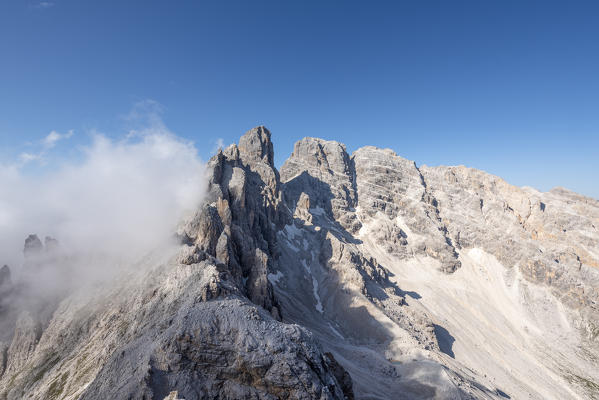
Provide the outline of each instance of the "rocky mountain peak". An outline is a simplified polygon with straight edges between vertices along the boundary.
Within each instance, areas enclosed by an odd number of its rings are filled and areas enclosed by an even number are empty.
[[[180,226],[181,245],[170,254],[149,255],[135,265],[135,273],[111,286],[94,288],[93,293],[71,293],[52,302],[12,302],[20,296],[19,281],[0,302],[0,326],[0,399],[44,399],[93,400],[119,398],[164,400],[176,398],[331,399],[371,398],[384,399],[595,399],[599,381],[596,362],[599,358],[599,202],[561,189],[545,193],[516,187],[485,172],[463,167],[421,167],[390,150],[366,146],[349,155],[342,143],[309,137],[299,140],[279,173],[274,166],[271,133],[263,126],[249,130],[238,142],[217,153],[207,164],[208,192],[192,218]],[[32,234],[25,242],[25,255],[39,253],[44,247],[38,237]],[[61,258],[46,254],[38,260],[61,263]],[[5,267],[0,270],[0,287],[10,273]],[[51,250],[57,243],[48,237],[44,248]],[[34,266],[37,257],[24,261]]]
[[[240,138],[238,146],[240,156],[244,159],[249,161],[258,159],[263,161],[272,167],[274,167],[274,158],[273,145],[271,139],[271,132],[263,126],[259,126],[249,130]]]
[[[295,209],[300,203],[316,210],[323,209],[330,218],[335,219],[348,231],[355,232],[360,228],[360,224],[356,219],[353,211],[357,204],[357,193],[355,185],[355,170],[353,161],[347,153],[345,145],[335,141],[307,137],[295,143],[293,154],[281,167],[281,180],[284,184],[285,199],[291,209]]]
[[[261,126],[250,130],[241,137],[238,145],[233,145],[213,157],[208,163],[209,191],[207,201],[198,212],[195,218],[187,225],[186,234],[194,240],[199,250],[207,253],[225,264],[241,289],[246,292],[250,300],[270,311],[276,318],[281,319],[280,310],[272,291],[272,286],[267,277],[276,256],[277,239],[275,230],[283,225],[290,217],[282,205],[279,175],[273,164],[273,147],[268,129]]]
[[[347,152],[344,144],[334,141],[329,141],[317,138],[307,137],[295,143],[293,152],[285,164],[298,163],[310,168],[317,168],[331,173],[350,174],[350,158]]]
[[[56,239],[49,236],[46,236],[44,240],[44,247],[46,252],[53,252],[57,251],[60,247],[59,241]]]

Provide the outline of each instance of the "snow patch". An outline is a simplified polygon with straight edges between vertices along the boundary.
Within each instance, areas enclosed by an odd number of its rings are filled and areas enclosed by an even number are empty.
[[[313,277],[311,269],[308,265],[305,260],[301,260],[301,263],[304,268],[312,280],[312,284],[314,297],[316,301],[315,309],[321,313],[324,311],[322,302],[318,293],[318,286],[319,288],[318,282],[314,276]]]
[[[289,239],[294,239],[297,237],[302,237],[302,232],[293,224],[289,224],[291,225],[286,225],[284,229],[285,233]]]
[[[315,306],[316,310],[320,312],[321,313],[323,313],[323,306],[320,297],[318,293],[318,282],[313,275],[312,278],[313,290],[314,296],[317,302]]]
[[[309,211],[312,215],[317,216],[324,216],[326,213],[324,209],[318,206],[317,207],[309,209]]]
[[[269,281],[274,284],[278,284],[280,279],[285,276],[280,272],[282,271],[277,271],[276,274],[270,273],[267,276]]]
[[[331,329],[338,337],[343,339],[344,338],[342,334],[336,329],[334,327],[329,321],[328,324]]]

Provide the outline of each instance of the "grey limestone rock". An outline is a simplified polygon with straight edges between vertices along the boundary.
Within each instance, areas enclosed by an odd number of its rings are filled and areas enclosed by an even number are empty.
[[[188,236],[194,238],[196,244],[204,251],[227,265],[238,285],[242,286],[251,300],[270,311],[275,317],[280,319],[280,310],[273,295],[272,288],[267,276],[276,255],[276,227],[281,225],[288,217],[281,209],[282,203],[279,176],[272,163],[273,151],[269,131],[262,127],[249,130],[240,140],[239,146],[233,145],[213,157],[208,164],[209,177],[208,200],[185,229]]]
[[[269,130],[261,126],[246,132],[239,141],[214,155],[206,165],[208,185],[205,201],[177,232],[180,244],[175,250],[152,252],[111,281],[66,293],[42,313],[21,300],[13,320],[2,315],[0,351],[0,400],[33,399],[351,399],[355,398],[410,399],[593,398],[593,390],[599,387],[599,377],[592,367],[599,358],[599,202],[560,188],[546,193],[515,187],[485,172],[463,167],[420,167],[390,150],[364,146],[350,155],[342,143],[313,138],[299,140],[278,174]],[[58,244],[49,237],[44,244],[33,234],[25,242],[26,266],[35,264],[44,247],[51,252]],[[0,269],[0,288],[10,280],[8,269]]]
[[[599,262],[596,251],[599,247],[599,237],[594,227],[599,216],[599,202],[563,189],[555,189],[544,194],[533,189],[521,188],[510,185],[498,177],[473,169],[462,167],[427,167],[423,169],[424,178],[439,201],[440,216],[449,229],[453,241],[464,247],[479,247],[492,254],[507,267],[519,269],[525,278],[534,283],[546,286],[569,307],[580,310],[592,327],[599,327]],[[587,335],[592,336],[593,329],[591,327]]]

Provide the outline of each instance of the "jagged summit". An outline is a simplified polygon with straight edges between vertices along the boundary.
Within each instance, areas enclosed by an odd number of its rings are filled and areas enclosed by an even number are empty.
[[[350,158],[346,150],[346,146],[336,141],[329,141],[316,138],[307,137],[295,143],[293,152],[286,163],[299,162],[303,162],[313,167],[344,174],[348,173],[350,166]]]
[[[366,146],[350,155],[342,143],[314,138],[301,139],[279,172],[274,166],[271,133],[263,126],[246,131],[238,143],[218,152],[207,164],[208,193],[193,217],[181,225],[182,245],[170,254],[150,254],[113,284],[83,293],[76,290],[40,310],[13,296],[1,298],[0,319],[0,399],[118,399],[227,398],[276,399],[593,399],[599,384],[596,362],[599,358],[599,203],[561,189],[545,193],[513,186],[485,172],[463,167],[421,167],[390,150]],[[26,251],[40,251],[44,247],[37,236],[27,238]],[[45,249],[56,244],[46,239]]]
[[[239,140],[238,148],[242,158],[246,158],[248,160],[260,159],[269,165],[274,168],[274,158],[273,145],[271,141],[271,136],[270,131],[263,126],[259,126],[248,131]]]

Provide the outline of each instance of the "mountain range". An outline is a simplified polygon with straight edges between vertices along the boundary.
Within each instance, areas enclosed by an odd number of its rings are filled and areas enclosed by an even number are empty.
[[[513,186],[496,176],[469,167],[421,167],[390,150],[364,146],[350,155],[342,143],[314,138],[302,138],[280,170],[275,169],[271,133],[263,126],[247,131],[235,145],[220,150],[207,163],[208,190],[200,207],[176,228],[175,244],[156,249],[105,281],[58,291],[40,291],[37,286],[11,278],[10,267],[0,269],[0,399],[365,399],[599,399],[599,201],[559,188],[546,192]],[[48,266],[67,263],[56,240],[32,235],[25,240],[25,266],[34,275]],[[59,279],[68,279],[68,271],[58,268]]]

